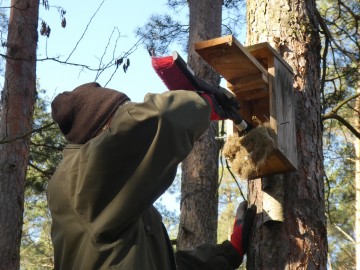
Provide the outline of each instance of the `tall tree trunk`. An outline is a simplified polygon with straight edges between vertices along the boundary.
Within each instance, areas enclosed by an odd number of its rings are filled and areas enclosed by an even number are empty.
[[[360,270],[360,139],[356,137],[354,142],[355,146],[355,186],[356,190],[355,203],[355,238],[356,244],[355,249],[356,247],[356,270]],[[357,130],[360,130],[360,97],[358,97],[356,101],[356,109],[354,113],[355,121],[355,126]],[[357,93],[360,93],[360,69],[359,67],[358,72]]]
[[[29,136],[23,136],[32,130],[32,119],[36,94],[36,50],[38,34],[37,33],[39,5],[39,0],[12,0],[8,29],[7,52],[6,66],[4,88],[2,93],[0,133],[0,243],[0,269],[8,270],[19,269],[20,256],[19,252],[20,248],[23,215],[24,193],[25,175],[28,162],[29,152]]]
[[[218,147],[216,143],[215,138],[217,131],[217,126],[214,122],[207,131],[196,143],[194,149],[182,163],[181,208],[179,231],[177,242],[177,249],[191,249],[202,242],[215,243],[217,238],[218,195]],[[193,43],[199,41],[219,37],[221,33],[222,0],[189,0],[190,20],[189,52],[188,63],[199,77],[214,85],[218,85],[220,79],[218,75],[211,70],[194,50]]]
[[[320,97],[319,69],[320,57],[320,42],[318,28],[315,13],[315,0],[306,1],[294,0],[289,1],[279,0],[247,0],[247,45],[268,41],[276,49],[293,68],[294,78],[297,152],[298,160],[298,172],[274,176],[266,179],[267,183],[273,180],[283,181],[284,191],[284,222],[264,222],[264,216],[259,214],[256,222],[256,226],[248,256],[248,269],[326,269],[327,258],[326,221],[324,207],[324,193],[323,178],[324,174],[322,144],[322,131]],[[257,205],[258,213],[262,213],[262,188],[264,179],[258,179],[249,182],[249,201]]]

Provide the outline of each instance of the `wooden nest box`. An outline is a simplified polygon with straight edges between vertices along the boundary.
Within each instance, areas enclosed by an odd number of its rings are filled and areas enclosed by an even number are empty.
[[[276,148],[274,152],[268,159],[260,170],[257,175],[253,175],[250,179],[297,170],[297,155],[295,129],[295,120],[293,98],[293,74],[292,69],[272,47],[267,43],[262,43],[247,47],[242,46],[232,35],[195,43],[195,51],[227,81],[228,88],[234,92],[241,106],[240,113],[244,119],[251,123],[254,116],[263,123],[269,121],[276,134]]]

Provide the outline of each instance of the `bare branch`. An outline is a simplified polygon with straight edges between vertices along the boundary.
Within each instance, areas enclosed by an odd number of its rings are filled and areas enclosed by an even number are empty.
[[[339,5],[343,6],[350,15],[351,13],[351,15],[356,21],[360,20],[360,16],[359,14],[355,14],[352,9],[343,2],[344,1],[338,0]],[[356,28],[358,28],[358,26],[356,23]]]
[[[100,9],[105,1],[106,0],[103,0],[100,4],[98,8],[94,13],[90,19],[82,35],[77,42],[74,48],[65,61],[66,62],[68,61],[74,52],[81,41],[85,35],[85,34],[87,31],[93,19],[97,14]]]
[[[352,100],[355,99],[360,96],[360,93],[358,93],[342,101],[334,108],[332,110],[330,114],[333,113],[335,113],[336,114],[340,108]],[[322,116],[325,117],[326,117],[326,115]]]
[[[9,143],[15,141],[19,139],[23,139],[35,133],[39,132],[48,128],[56,124],[54,123],[56,122],[52,122],[50,123],[45,125],[37,129],[33,129],[33,130],[21,136],[11,139],[5,140],[7,139],[0,140],[0,144],[4,144]]]
[[[338,43],[334,38],[329,30],[327,25],[317,9],[315,11],[315,15],[316,15],[320,25],[323,31],[325,36],[335,45],[337,49],[345,55],[347,55],[352,61],[356,62],[357,59],[350,53],[347,51],[340,45]]]
[[[334,119],[338,120],[341,123],[346,127],[348,128],[350,132],[358,138],[360,139],[360,132],[359,132],[347,121],[342,117],[334,113],[330,113],[323,116],[322,117],[323,120]]]
[[[342,229],[338,225],[331,223],[331,227],[332,226],[347,238],[351,243],[356,244],[356,242],[354,238],[353,238]]]

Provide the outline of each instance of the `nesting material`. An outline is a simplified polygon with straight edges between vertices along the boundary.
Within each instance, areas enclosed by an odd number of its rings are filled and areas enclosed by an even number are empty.
[[[275,132],[271,127],[269,122],[261,123],[246,134],[240,137],[236,134],[229,137],[224,146],[223,152],[224,156],[228,159],[233,170],[241,179],[249,179],[249,176],[257,174],[259,170],[265,163],[268,158],[273,152],[275,149],[275,140],[276,136]]]

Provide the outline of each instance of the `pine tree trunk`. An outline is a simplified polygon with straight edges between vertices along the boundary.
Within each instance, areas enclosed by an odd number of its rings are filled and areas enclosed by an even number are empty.
[[[263,179],[249,181],[249,197],[250,203],[256,203],[258,210],[258,217],[256,221],[256,226],[248,256],[248,269],[326,269],[327,257],[326,222],[324,206],[322,131],[320,97],[319,69],[320,57],[320,42],[317,21],[315,15],[315,1],[311,0],[307,1],[293,0],[289,1],[279,0],[247,0],[247,15],[248,24],[247,37],[247,45],[263,42],[269,42],[293,68],[294,76],[296,131],[298,166],[298,172],[274,176],[266,179],[267,183],[276,180],[283,181],[284,203],[284,222],[264,222],[265,215],[261,215],[263,207]]]
[[[19,269],[20,255],[20,244],[22,229],[25,177],[29,154],[29,136],[23,136],[32,130],[32,119],[36,95],[36,49],[38,36],[37,32],[39,5],[39,0],[12,0],[8,31],[6,69],[4,87],[2,95],[0,133],[0,247],[0,269],[7,270]]]
[[[360,270],[360,139],[355,137],[355,158],[356,156],[355,163],[355,186],[356,190],[355,203],[355,212],[356,210],[355,219],[355,224],[356,256],[356,270]],[[356,101],[355,120],[355,125],[357,130],[360,130],[360,97],[358,97]],[[357,93],[360,93],[360,80],[359,79],[357,89]],[[358,77],[360,78],[360,67],[358,70]]]
[[[216,143],[215,138],[217,131],[217,127],[214,122],[204,135],[197,141],[193,150],[186,159],[182,163],[181,208],[179,231],[177,242],[177,249],[192,249],[199,244],[204,242],[215,243],[217,238],[218,195],[218,147]],[[190,12],[190,28],[188,64],[192,67],[196,75],[210,83],[217,85],[220,77],[211,70],[194,50],[193,46],[194,42],[205,40],[221,36],[221,24],[222,0],[188,0]]]

